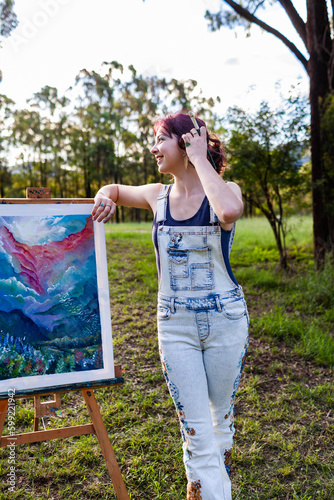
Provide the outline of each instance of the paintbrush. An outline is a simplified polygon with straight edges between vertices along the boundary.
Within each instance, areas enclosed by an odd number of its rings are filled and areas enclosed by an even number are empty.
[[[197,122],[194,114],[192,111],[188,111],[188,114],[190,117],[194,126],[200,136],[200,128]],[[215,170],[217,169],[213,159],[209,150],[209,147],[207,147],[207,152],[211,162]]]
[[[194,125],[194,126],[200,136],[200,128],[196,120],[194,113],[191,111],[188,112],[188,113]]]

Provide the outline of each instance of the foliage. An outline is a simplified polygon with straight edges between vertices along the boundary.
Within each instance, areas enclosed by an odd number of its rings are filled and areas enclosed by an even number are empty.
[[[184,108],[191,108],[205,119],[210,129],[221,136],[227,136],[227,129],[235,128],[230,149],[235,148],[238,135],[240,140],[246,129],[245,124],[240,125],[242,110],[230,110],[230,124],[225,121],[214,112],[215,100],[207,99],[196,88],[196,84],[193,80],[182,82],[138,75],[132,65],[126,71],[120,63],[114,61],[109,63],[105,62],[101,72],[81,70],[76,79],[76,98],[72,102],[68,97],[59,96],[56,87],[45,86],[30,99],[28,108],[12,110],[12,101],[3,99],[3,113],[7,113],[4,121],[3,144],[11,142],[12,148],[19,152],[16,164],[6,167],[3,160],[0,181],[1,195],[9,197],[24,197],[26,186],[50,186],[53,198],[90,197],[105,183],[122,183],[137,185],[153,182],[169,182],[158,171],[155,160],[151,152],[153,125],[157,117]],[[270,157],[275,163],[277,183],[281,186],[289,184],[289,195],[297,199],[297,192],[302,183],[292,193],[292,181],[286,173],[292,164],[299,165],[298,159],[305,145],[305,104],[298,96],[290,99],[283,109],[272,111],[259,109],[257,122],[244,145],[255,145],[255,135],[260,133],[262,115],[266,114],[271,130],[273,150]],[[116,221],[141,220],[144,211],[117,206]],[[246,161],[256,163],[264,160],[254,150]],[[276,169],[280,161],[284,166],[282,171]],[[151,215],[145,211],[145,221]],[[282,227],[277,217],[275,224]],[[231,159],[237,164],[237,158]]]
[[[132,65],[126,69],[116,61],[103,63],[101,72],[81,70],[75,79],[75,97],[72,101],[66,96],[59,96],[56,87],[45,86],[28,101],[29,106],[25,109],[12,111],[10,128],[12,144],[20,153],[10,182],[4,184],[2,196],[23,196],[28,182],[30,186],[50,186],[54,197],[93,197],[98,188],[105,183],[120,183],[139,184],[162,181],[162,176],[158,172],[151,151],[153,124],[157,117],[166,113],[191,108],[205,118],[210,126],[215,124],[214,99],[204,97],[195,80],[183,81],[160,79],[155,76],[143,77]],[[117,220],[124,219],[124,209],[121,209],[121,216],[117,210]],[[136,216],[141,216],[138,210]]]
[[[227,118],[231,128],[229,146],[231,171],[229,175],[240,184],[245,200],[263,213],[268,220],[273,231],[280,256],[280,263],[282,268],[287,267],[287,252],[285,240],[286,232],[285,227],[286,219],[292,199],[297,201],[308,187],[308,174],[303,167],[302,158],[305,146],[304,144],[307,127],[305,102],[302,98],[298,103],[295,99],[284,103],[281,109],[272,111],[266,102],[262,103],[258,112],[248,114],[244,111],[235,107],[229,109]]]
[[[9,135],[8,131],[9,127],[9,122],[11,115],[13,111],[12,109],[14,102],[6,96],[0,94],[0,197],[3,197],[5,192],[5,186],[10,183],[11,179],[11,174],[9,168],[7,158],[9,143]]]
[[[11,0],[2,0],[0,3],[0,22],[1,20],[0,36],[4,37],[8,37],[13,29],[17,28],[18,22],[17,17],[13,9],[15,1]]]
[[[222,0],[219,12],[205,12],[210,28],[214,31],[224,26],[231,28],[236,25],[243,25],[248,27],[254,24],[278,38],[299,60],[309,75],[310,81],[310,90],[311,128],[310,132],[311,142],[312,181],[313,213],[314,255],[318,266],[323,265],[327,251],[334,255],[334,206],[333,202],[334,184],[334,166],[327,160],[330,156],[332,147],[322,132],[326,129],[328,118],[328,107],[334,87],[333,54],[334,50],[332,22],[333,12],[333,1],[331,4],[325,0],[307,0],[306,5],[306,20],[299,14],[292,1],[279,2],[288,17],[303,43],[307,58],[302,51],[276,27],[267,24],[258,15],[261,8],[270,7],[276,2],[269,0],[255,0],[235,2],[234,0]]]
[[[308,62],[304,55],[293,42],[285,37],[283,33],[274,27],[266,23],[260,16],[264,10],[273,6],[277,3],[276,0],[251,0],[236,2],[233,0],[221,0],[221,4],[219,10],[215,12],[206,11],[205,17],[208,21],[209,27],[212,31],[218,30],[225,26],[231,29],[237,26],[243,26],[247,31],[249,36],[251,33],[251,28],[254,23],[262,29],[280,39],[287,47],[297,57],[304,67],[307,72],[308,68]],[[304,44],[307,51],[307,41],[306,26],[304,21],[295,8],[292,2],[280,2],[282,7],[285,11]]]

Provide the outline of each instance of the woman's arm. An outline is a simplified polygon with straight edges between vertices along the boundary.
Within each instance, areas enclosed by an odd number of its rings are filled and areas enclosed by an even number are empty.
[[[224,229],[230,229],[235,221],[241,217],[243,210],[243,204],[241,191],[238,185],[233,182],[225,182],[221,177],[214,169],[207,158],[207,144],[206,139],[207,133],[205,127],[201,127],[199,136],[196,132],[193,137],[192,134],[186,134],[183,136],[184,142],[190,144],[186,149],[189,159],[194,166],[207,196],[213,209],[222,225]]]
[[[92,217],[94,221],[101,222],[101,221],[106,222],[112,218],[115,212],[117,205],[120,205],[129,207],[149,209],[155,213],[157,199],[161,184],[157,183],[138,186],[133,186],[118,184],[105,185],[96,193],[94,206],[92,210]]]

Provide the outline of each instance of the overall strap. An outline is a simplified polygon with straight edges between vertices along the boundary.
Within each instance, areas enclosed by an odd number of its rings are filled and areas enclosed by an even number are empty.
[[[236,222],[235,221],[231,230],[229,242],[229,246],[228,250],[229,256],[231,251],[231,250],[234,239],[236,226]]]
[[[228,249],[228,254],[230,255],[234,239],[236,227],[236,223],[234,223],[232,228],[230,234]],[[219,224],[219,220],[212,208],[210,203],[209,202],[210,212],[210,224],[213,225],[217,225]]]
[[[168,195],[171,188],[171,185],[162,185],[159,192],[157,200],[156,222],[159,224],[159,223],[163,223],[166,221],[167,203],[167,195]]]
[[[209,202],[210,212],[210,225],[215,225],[219,224],[219,220],[217,216],[214,212],[210,203]]]

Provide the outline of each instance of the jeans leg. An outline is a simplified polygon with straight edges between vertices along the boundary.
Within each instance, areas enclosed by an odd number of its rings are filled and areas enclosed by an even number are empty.
[[[209,397],[209,391],[201,341],[198,329],[198,323],[195,311],[177,311],[170,318],[159,323],[159,341],[163,372],[178,413],[183,441],[183,453],[188,482],[187,493],[187,499],[210,500],[231,500],[231,491],[230,482],[225,467],[221,466],[220,454],[217,446],[211,412]],[[201,338],[207,338],[203,333],[204,318],[200,318]],[[230,402],[230,393],[228,399]]]
[[[216,442],[222,467],[229,471],[234,432],[234,402],[242,371],[245,362],[248,343],[248,320],[246,316],[237,320],[228,319],[217,311],[211,311],[211,328],[210,335],[205,344],[203,353],[204,357],[204,363],[207,379],[210,404]]]

